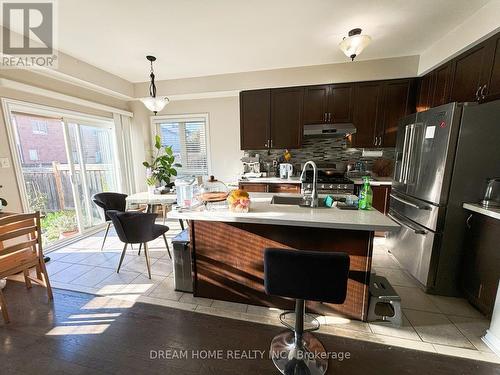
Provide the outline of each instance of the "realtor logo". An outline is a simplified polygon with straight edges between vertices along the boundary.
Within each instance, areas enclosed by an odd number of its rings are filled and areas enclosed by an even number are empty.
[[[55,30],[54,1],[26,2],[15,1],[10,1],[2,1],[1,5],[3,26],[2,35],[2,63],[3,67],[19,68],[34,67],[55,67],[56,60],[54,42]]]

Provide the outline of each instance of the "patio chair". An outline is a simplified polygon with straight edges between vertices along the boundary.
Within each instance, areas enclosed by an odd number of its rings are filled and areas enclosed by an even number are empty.
[[[154,240],[160,236],[163,236],[168,254],[171,260],[171,255],[165,233],[169,230],[168,226],[157,224],[155,222],[157,215],[152,213],[134,212],[123,212],[110,210],[108,214],[113,222],[116,231],[120,240],[125,244],[122,252],[117,271],[119,273],[127,248],[128,244],[143,244],[149,278],[151,279],[151,271],[149,253],[147,242]]]
[[[0,279],[23,271],[25,283],[27,288],[32,288],[32,281],[46,287],[49,301],[53,299],[53,296],[45,264],[43,258],[40,216],[39,212],[27,214],[5,214],[0,217]],[[9,318],[6,301],[0,289],[0,305],[4,321],[8,324]],[[36,269],[36,277],[31,276],[30,271],[31,267]]]

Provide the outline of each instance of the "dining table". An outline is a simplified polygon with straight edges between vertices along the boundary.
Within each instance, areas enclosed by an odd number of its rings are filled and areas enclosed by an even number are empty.
[[[153,207],[158,205],[162,207],[163,220],[163,224],[165,224],[167,209],[177,202],[177,197],[175,193],[160,194],[156,194],[152,193],[145,191],[147,192],[140,192],[127,196],[126,201],[126,210],[133,208],[132,206],[143,205],[147,205],[147,212],[152,212]]]

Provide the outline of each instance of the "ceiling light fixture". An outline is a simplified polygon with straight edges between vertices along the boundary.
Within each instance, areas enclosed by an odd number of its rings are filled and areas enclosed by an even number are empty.
[[[155,76],[154,74],[153,63],[157,58],[153,56],[149,55],[145,57],[149,60],[151,65],[150,78],[151,80],[149,88],[149,94],[150,96],[146,98],[142,98],[141,100],[146,107],[156,115],[160,111],[165,107],[165,105],[169,103],[169,99],[166,97],[157,97],[156,94]]]
[[[356,28],[349,31],[348,36],[343,38],[339,45],[340,49],[344,52],[344,54],[348,57],[353,61],[356,56],[360,54],[363,50],[371,41],[371,37],[367,35],[361,35],[362,29]]]

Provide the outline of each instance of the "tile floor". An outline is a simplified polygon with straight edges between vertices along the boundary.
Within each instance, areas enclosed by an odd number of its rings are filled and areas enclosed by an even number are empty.
[[[148,280],[144,256],[137,256],[137,246],[128,250],[120,274],[115,273],[123,245],[111,229],[104,250],[100,251],[103,232],[83,239],[64,248],[50,253],[51,260],[47,265],[53,287],[90,293],[122,300],[125,304],[138,301],[232,318],[277,325],[279,310],[195,297],[191,294],[174,291],[172,265],[161,238],[150,243],[152,278]],[[375,241],[373,267],[377,274],[385,276],[401,296],[404,317],[402,327],[395,327],[388,323],[376,322],[369,323],[346,319],[340,316],[320,316],[321,325],[320,332],[415,349],[500,363],[500,359],[480,339],[489,325],[489,321],[463,299],[427,295],[418,287],[413,279],[402,270],[384,246],[384,239],[378,237]],[[172,221],[168,223],[171,229],[167,234],[168,241],[180,231],[179,223]]]

